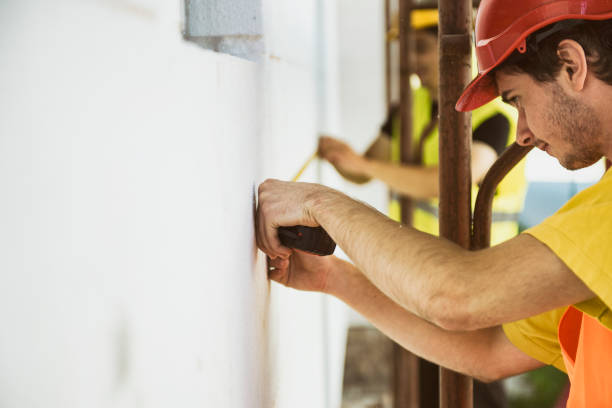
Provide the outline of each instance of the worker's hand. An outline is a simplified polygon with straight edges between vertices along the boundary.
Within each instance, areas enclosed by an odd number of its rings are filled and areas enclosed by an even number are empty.
[[[338,172],[349,179],[355,178],[368,178],[367,171],[368,160],[355,152],[349,145],[341,141],[328,136],[322,136],[319,138],[318,153],[319,157],[328,161],[335,167]]]
[[[329,275],[335,258],[332,256],[321,257],[297,250],[293,250],[291,255],[288,259],[277,258],[268,260],[268,274],[269,278],[289,287],[299,290],[325,292]]]
[[[256,235],[258,247],[271,258],[281,257],[286,258],[292,254],[291,249],[282,246],[278,237],[277,228],[283,226],[292,226],[299,225],[315,227],[319,225],[310,210],[310,203],[320,198],[322,194],[333,190],[317,184],[289,182],[270,179],[264,182],[259,186],[258,199],[258,207],[256,217]]]

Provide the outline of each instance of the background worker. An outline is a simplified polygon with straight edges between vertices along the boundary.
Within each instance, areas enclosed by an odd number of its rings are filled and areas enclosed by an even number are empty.
[[[257,244],[270,258],[270,278],[297,289],[323,291],[344,300],[409,351],[449,368],[487,381],[502,378],[548,364],[568,372],[571,383],[568,407],[612,407],[612,257],[609,252],[612,228],[612,172],[608,171],[597,184],[577,194],[557,213],[531,229],[499,245],[479,251],[468,251],[448,241],[396,223],[378,212],[334,190],[322,185],[268,180],[260,185],[257,221]],[[476,40],[480,74],[459,99],[457,109],[472,110],[499,95],[518,110],[517,143],[538,147],[554,157],[567,169],[583,168],[612,155],[612,117],[609,113],[612,95],[612,3],[608,0],[482,0],[476,23]],[[322,226],[355,263],[348,263],[333,257],[316,257],[283,247],[279,244],[276,227],[294,225]]]
[[[415,70],[421,85],[413,88],[412,118],[414,145],[416,159],[414,164],[399,164],[399,138],[400,130],[399,111],[397,106],[392,107],[379,135],[363,155],[359,155],[346,143],[328,136],[321,136],[318,151],[319,156],[328,161],[348,180],[362,184],[373,178],[385,182],[392,191],[415,199],[415,208],[413,216],[413,227],[431,234],[438,235],[438,207],[439,185],[438,148],[438,92],[439,88],[438,51],[438,10],[415,10],[410,15],[415,38]],[[499,100],[495,102],[474,111],[472,117],[473,137],[471,155],[471,165],[473,186],[472,199],[476,198],[478,185],[496,159],[515,138],[515,114]],[[511,172],[499,186],[493,208],[492,244],[497,244],[518,234],[518,218],[523,206],[526,189],[524,173],[524,161]],[[399,205],[396,199],[390,205],[390,217],[399,221]],[[397,36],[399,22],[395,18],[388,39]]]

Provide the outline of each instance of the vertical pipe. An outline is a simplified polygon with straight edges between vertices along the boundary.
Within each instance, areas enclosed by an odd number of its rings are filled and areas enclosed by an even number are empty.
[[[394,366],[393,387],[393,394],[394,408],[419,408],[419,383],[418,379],[419,370],[418,357],[410,353],[394,342],[393,351]]]
[[[412,0],[399,0],[400,55],[400,110],[401,132],[400,140],[401,152],[401,163],[411,163],[412,127],[412,94],[410,84],[412,48],[410,17]],[[397,344],[394,344],[393,356],[394,360],[394,408],[419,408],[419,358],[407,351]],[[410,225],[412,221],[412,205],[408,197],[402,197],[400,201],[401,207],[401,219],[402,223]]]
[[[440,235],[453,241],[467,249],[470,245],[471,209],[470,201],[471,185],[470,159],[471,141],[471,118],[469,114],[456,112],[454,106],[461,93],[471,78],[471,47],[470,34],[471,28],[472,0],[439,0],[440,92],[439,98],[440,114],[440,150],[439,154],[440,174],[440,207],[439,211]],[[440,368],[440,408],[471,408],[473,404],[472,379],[448,369]]]
[[[388,36],[389,31],[391,28],[391,7],[390,0],[385,0],[385,5],[384,9],[385,17],[385,89],[386,111],[388,113],[390,108],[392,95],[391,94],[391,40]]]
[[[400,26],[400,97],[401,151],[400,155],[402,163],[408,164],[412,162],[412,91],[410,81],[410,77],[412,73],[413,39],[411,33],[410,17],[412,6],[412,0],[400,0],[399,6],[400,12],[399,24]],[[402,213],[401,218],[402,222],[409,225],[412,223],[412,205],[411,200],[404,196],[401,200]]]

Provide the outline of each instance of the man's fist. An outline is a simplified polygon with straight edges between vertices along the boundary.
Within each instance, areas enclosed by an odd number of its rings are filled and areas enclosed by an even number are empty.
[[[258,196],[258,205],[256,217],[256,235],[258,247],[273,259],[277,257],[286,258],[290,256],[292,252],[289,248],[282,246],[278,237],[278,227],[300,225],[313,227],[320,226],[310,211],[310,204],[319,198],[321,193],[332,190],[321,185],[308,183],[286,182],[272,179],[268,179],[259,185]]]

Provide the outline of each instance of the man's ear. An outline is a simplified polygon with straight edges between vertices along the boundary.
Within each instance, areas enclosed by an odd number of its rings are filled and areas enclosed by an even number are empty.
[[[560,42],[557,50],[557,54],[563,64],[559,75],[562,82],[564,82],[575,91],[580,91],[584,88],[586,80],[588,68],[586,56],[583,48],[577,41],[567,39]]]

